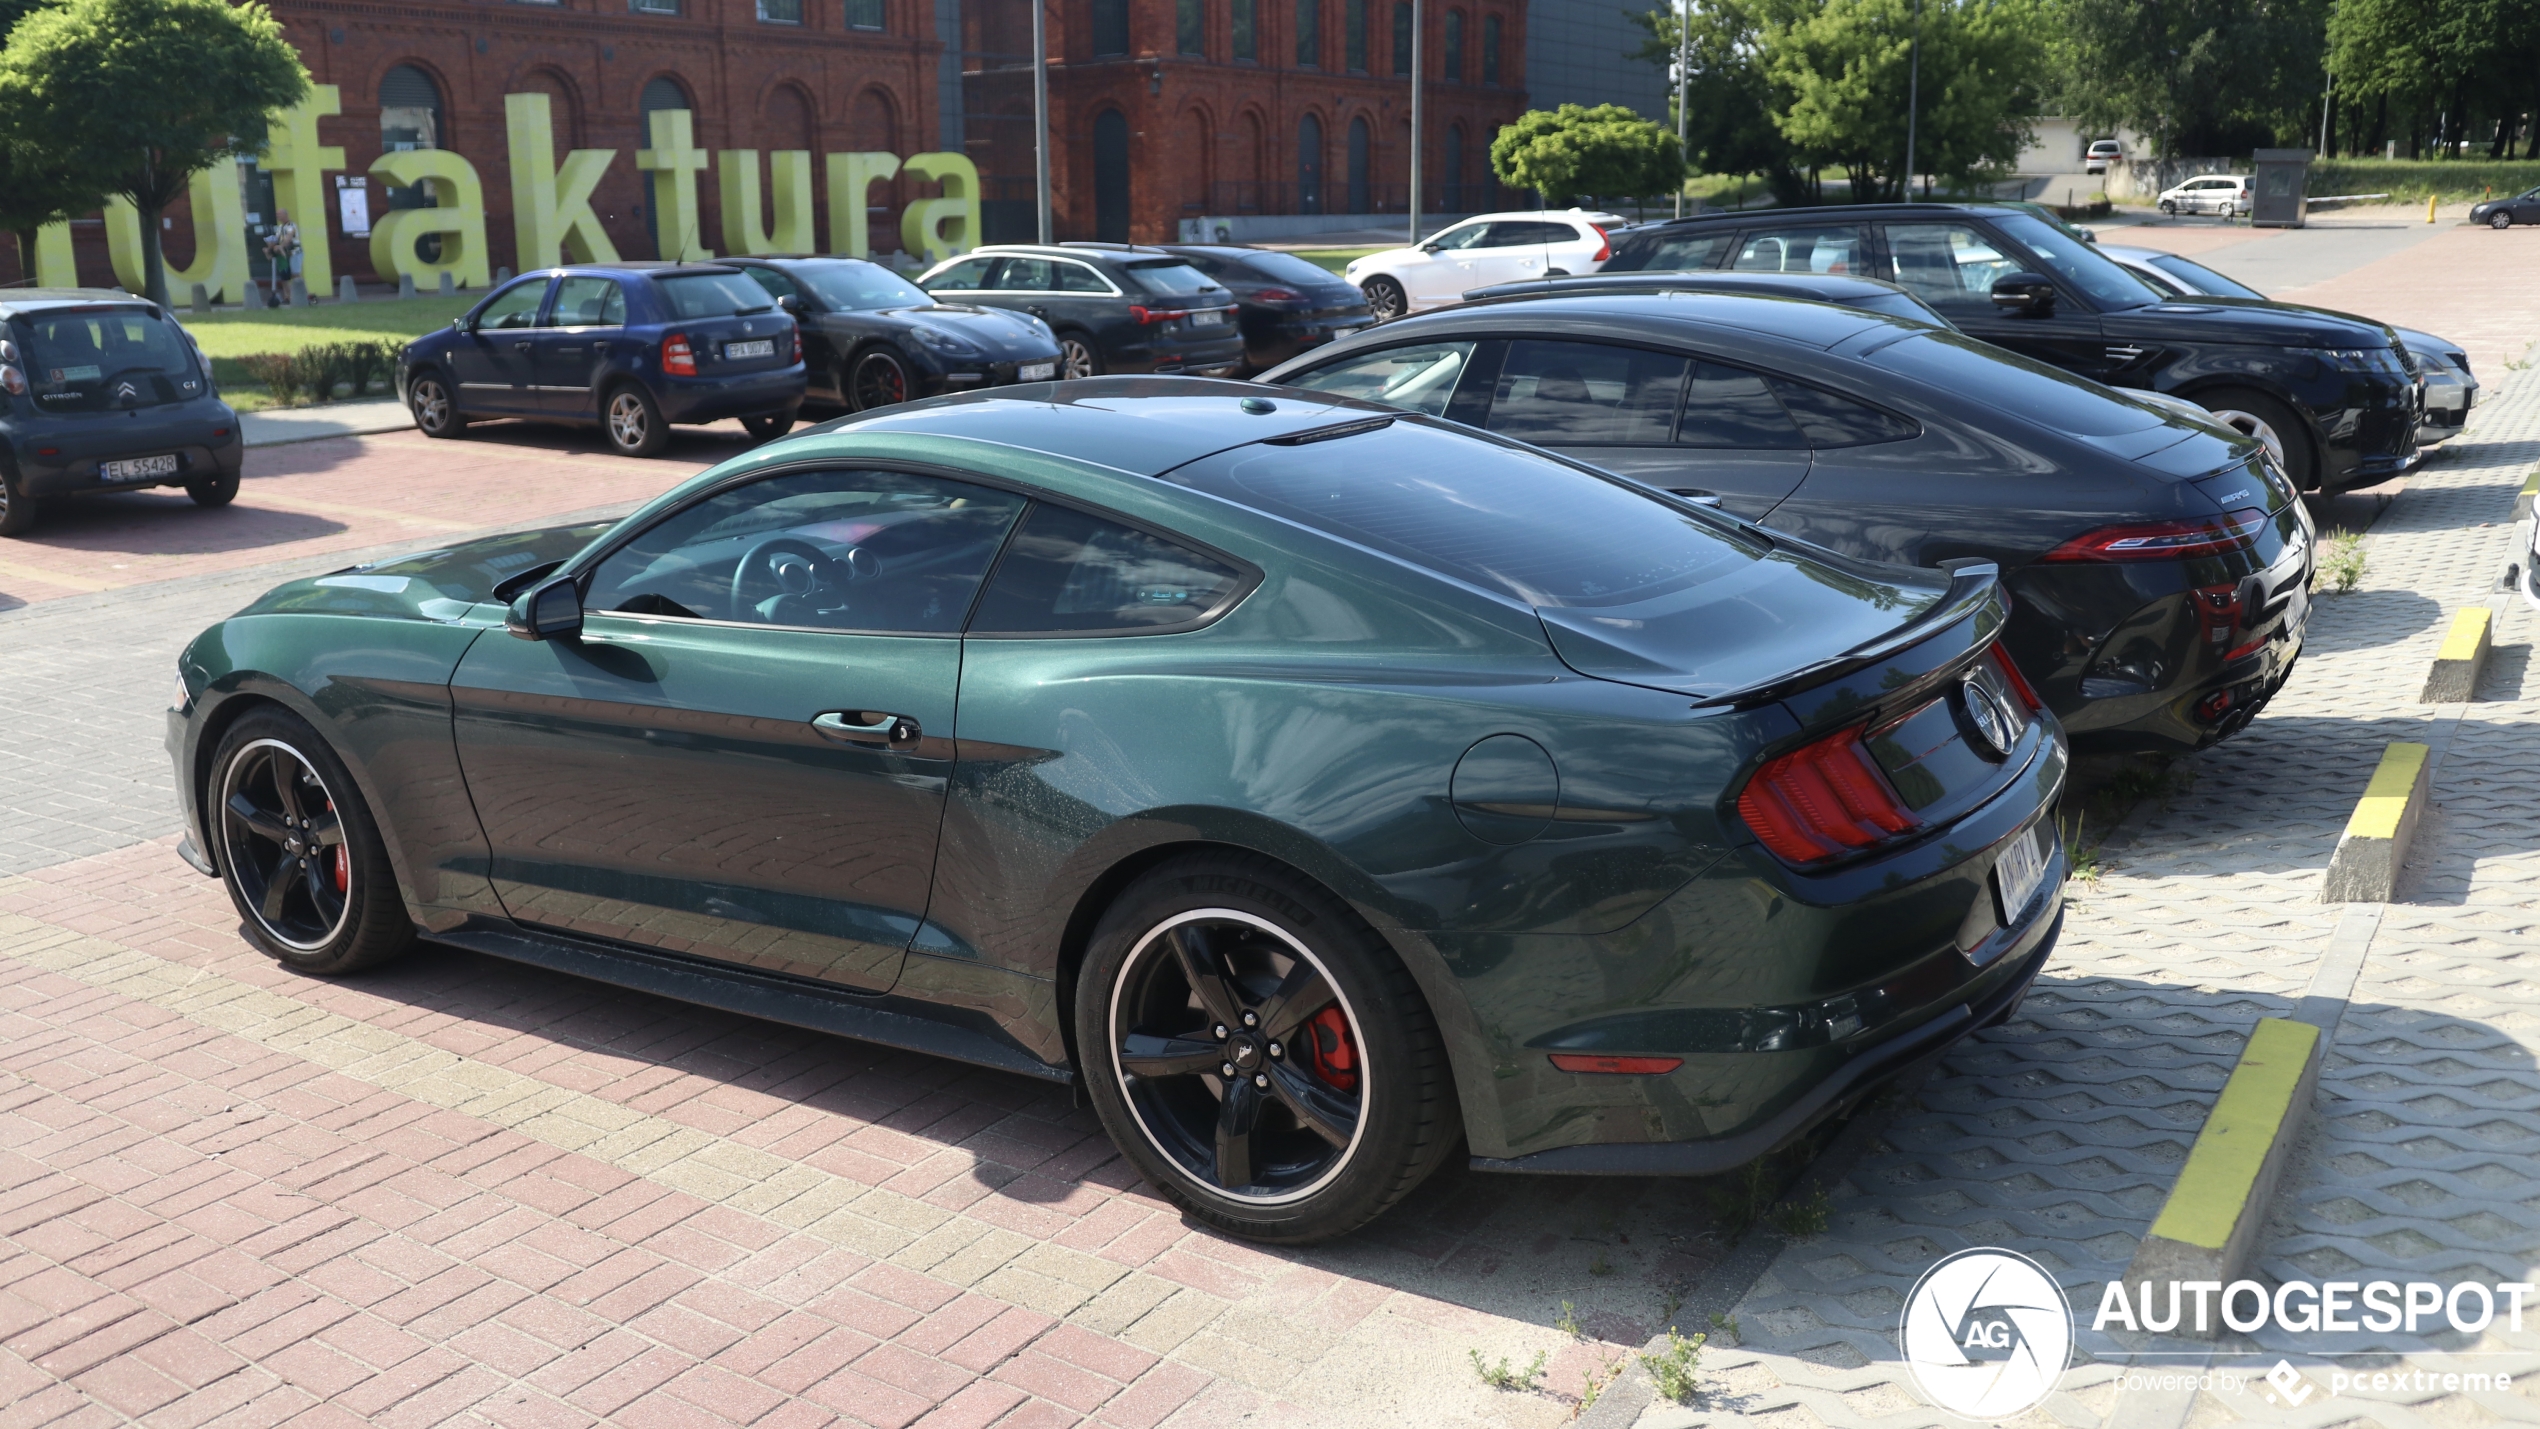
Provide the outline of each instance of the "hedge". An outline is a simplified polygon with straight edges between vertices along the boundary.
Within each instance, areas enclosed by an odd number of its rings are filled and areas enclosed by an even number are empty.
[[[2540,161],[2487,161],[2479,160],[2425,161],[2364,159],[2331,159],[2312,163],[2306,191],[2314,197],[2385,193],[2394,201],[2424,202],[2430,195],[2444,202],[2474,202],[2492,195],[2519,194],[2540,184]]]
[[[375,382],[385,391],[404,343],[375,341],[313,345],[291,353],[262,353],[215,361],[215,379],[235,382],[237,373],[266,386],[278,405],[292,406],[332,400],[339,385],[348,386],[351,398],[363,397]]]

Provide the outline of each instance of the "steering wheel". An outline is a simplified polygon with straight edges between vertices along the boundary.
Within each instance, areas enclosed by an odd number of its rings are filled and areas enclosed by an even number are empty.
[[[843,559],[828,554],[810,541],[790,536],[773,536],[755,543],[734,567],[729,588],[730,609],[737,620],[745,610],[770,623],[791,623],[777,618],[777,612],[801,602],[810,602],[824,587],[839,594],[859,573],[858,551]],[[756,593],[761,586],[771,588],[765,596]],[[762,603],[773,605],[771,609],[761,610]]]

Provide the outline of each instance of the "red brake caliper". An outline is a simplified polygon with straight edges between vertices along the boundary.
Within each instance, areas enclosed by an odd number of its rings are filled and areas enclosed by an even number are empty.
[[[1312,1067],[1318,1077],[1336,1090],[1353,1091],[1357,1083],[1359,1057],[1347,1020],[1337,1006],[1327,1006],[1307,1021]]]
[[[348,845],[340,841],[336,846],[336,851],[333,861],[333,884],[339,892],[347,892],[349,885],[349,866]],[[330,801],[327,812],[333,813],[335,808]]]

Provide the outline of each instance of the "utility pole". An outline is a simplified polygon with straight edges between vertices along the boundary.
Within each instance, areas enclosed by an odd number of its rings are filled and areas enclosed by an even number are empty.
[[[1050,140],[1046,14],[1048,0],[1031,0],[1032,12],[1031,37],[1033,72],[1033,108],[1035,128],[1035,156],[1037,241],[1046,246],[1054,241]]]
[[[2323,106],[2318,147],[2318,157],[2324,159],[2328,157],[2326,153],[2332,102],[2334,71],[2328,73],[2323,93]]]
[[[1424,136],[1424,40],[1425,18],[1423,0],[1412,0],[1410,126],[1411,133],[1410,190],[1408,209],[1409,243],[1417,246],[1421,238],[1422,193]]]
[[[1690,165],[1688,150],[1688,105],[1690,46],[1689,40],[1691,0],[1682,0],[1678,7],[1679,34],[1677,102],[1678,134],[1680,153],[1685,155],[1688,169]],[[1675,217],[1683,218],[1685,198],[1684,185],[1681,179],[1675,197]]]
[[[1913,195],[1918,131],[1919,40],[1921,0],[1914,0],[1912,12],[1912,32],[1909,44],[1909,94],[1908,127],[1904,172],[1902,176],[1902,197],[1910,202]]]

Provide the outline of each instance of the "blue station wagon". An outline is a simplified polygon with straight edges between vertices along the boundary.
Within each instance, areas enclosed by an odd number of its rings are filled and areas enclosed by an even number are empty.
[[[636,262],[578,265],[527,275],[496,290],[464,316],[408,345],[399,364],[399,387],[420,431],[431,437],[456,437],[474,420],[524,418],[599,425],[612,448],[627,456],[658,453],[672,424],[700,424],[738,417],[754,437],[767,440],[791,429],[804,395],[805,371],[796,323],[763,288],[737,269],[721,265]]]

